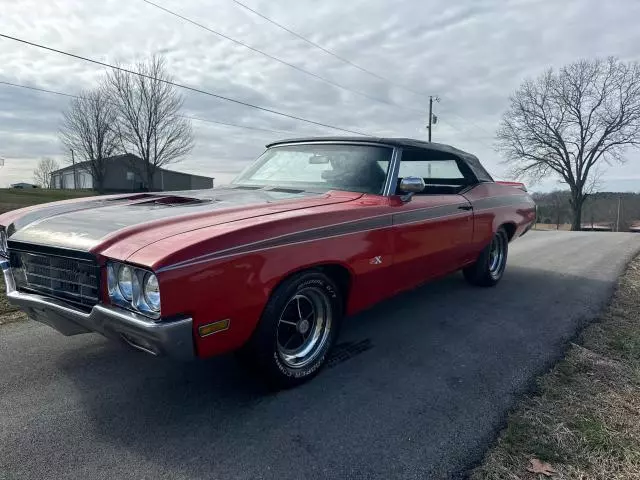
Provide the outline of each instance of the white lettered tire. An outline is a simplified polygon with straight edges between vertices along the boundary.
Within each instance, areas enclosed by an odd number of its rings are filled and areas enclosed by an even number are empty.
[[[269,299],[254,333],[241,352],[253,368],[264,374],[269,383],[280,388],[288,388],[307,381],[317,374],[326,362],[329,353],[336,341],[342,319],[343,303],[341,292],[332,279],[319,270],[308,270],[291,276],[278,286]]]
[[[474,285],[487,287],[494,286],[499,282],[503,275],[506,267],[509,241],[508,236],[504,228],[500,227],[493,237],[489,245],[483,249],[475,263],[463,270],[464,277],[470,283]]]

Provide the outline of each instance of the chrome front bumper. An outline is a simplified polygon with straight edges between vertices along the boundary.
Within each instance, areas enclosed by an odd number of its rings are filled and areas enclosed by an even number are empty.
[[[47,325],[67,336],[93,332],[98,332],[109,338],[121,340],[138,349],[156,355],[164,354],[180,360],[188,360],[195,357],[195,352],[192,329],[192,319],[188,318],[171,321],[163,321],[157,322],[138,314],[120,308],[96,304],[89,313],[85,312],[58,300],[32,293],[18,292],[8,262],[0,256],[0,266],[3,272],[8,300],[12,304],[17,306],[27,313],[30,318]]]

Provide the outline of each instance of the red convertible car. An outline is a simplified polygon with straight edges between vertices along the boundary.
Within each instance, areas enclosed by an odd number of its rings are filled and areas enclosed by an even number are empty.
[[[179,359],[201,358],[236,350],[279,386],[293,386],[311,377],[322,367],[338,335],[341,319],[399,292],[460,269],[473,285],[493,286],[503,277],[509,243],[525,233],[533,224],[537,208],[521,184],[494,182],[475,156],[446,145],[398,138],[310,138],[281,141],[268,145],[266,151],[228,186],[203,191],[124,194],[57,202],[8,212],[0,217],[0,258],[9,301],[23,309],[30,317],[68,335],[97,332],[154,355],[166,354]]]

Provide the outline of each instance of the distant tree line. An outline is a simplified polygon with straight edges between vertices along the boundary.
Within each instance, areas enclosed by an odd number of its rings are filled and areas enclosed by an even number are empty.
[[[626,231],[636,222],[640,222],[640,193],[635,193],[598,192],[588,196],[583,204],[581,215],[583,228],[593,225],[609,225],[615,230],[618,217],[618,206],[620,204],[619,231]],[[533,196],[538,206],[538,222],[555,225],[571,224],[573,219],[573,212],[571,204],[571,191],[554,191],[547,193],[534,193]]]

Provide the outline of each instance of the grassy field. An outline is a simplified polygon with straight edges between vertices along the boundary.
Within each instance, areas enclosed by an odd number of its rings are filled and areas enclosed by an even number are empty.
[[[0,189],[0,214],[4,213],[8,211],[32,205],[67,199],[83,197],[95,195],[95,192],[88,190],[22,189]],[[4,281],[0,276],[0,325],[11,322],[27,318],[15,308],[9,305],[5,295]]]
[[[523,400],[515,411],[510,415],[506,429],[502,432],[496,444],[472,475],[472,480],[493,480],[504,479],[523,480],[548,478],[561,479],[628,480],[640,478],[640,321],[640,256],[633,261],[620,281],[611,305],[598,320],[583,331],[578,342],[571,345],[565,357],[547,374],[538,380],[538,392]],[[548,465],[548,476],[528,470],[541,470]]]
[[[95,192],[90,190],[69,190],[47,189],[0,189],[0,214],[4,213],[11,210],[21,208],[32,205],[43,203],[95,195]]]

